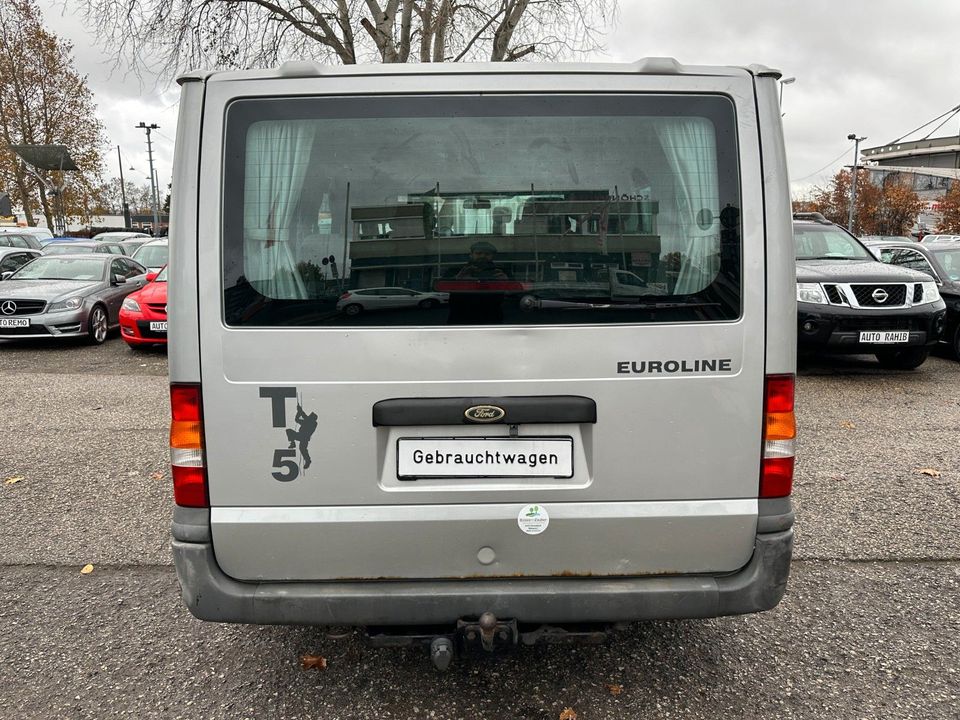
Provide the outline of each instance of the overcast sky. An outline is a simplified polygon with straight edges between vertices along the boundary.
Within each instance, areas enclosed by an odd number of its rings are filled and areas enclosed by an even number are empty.
[[[783,110],[789,167],[795,194],[814,184],[825,184],[838,168],[852,161],[853,143],[845,138],[851,133],[868,136],[862,147],[885,144],[960,104],[960,3],[955,0],[846,0],[806,0],[797,3],[784,0],[620,0],[619,19],[607,36],[607,51],[591,59],[629,61],[648,56],[671,56],[686,64],[768,65],[797,80],[784,88]],[[155,160],[163,188],[170,180],[179,88],[173,83],[157,89],[113,68],[113,57],[85,30],[84,23],[55,0],[38,0],[50,29],[74,43],[77,69],[88,76],[113,153],[104,157],[108,175],[118,175],[116,145],[121,145],[126,180],[147,181],[147,157],[144,132],[134,127],[141,121],[161,125],[154,137]],[[935,135],[960,133],[960,119],[954,118]]]

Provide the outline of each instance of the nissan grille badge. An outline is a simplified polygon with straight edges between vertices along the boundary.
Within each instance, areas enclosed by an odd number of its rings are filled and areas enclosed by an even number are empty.
[[[881,288],[876,288],[870,296],[879,304],[883,304],[888,299],[889,295],[885,290]]]
[[[465,410],[464,415],[469,421],[480,423],[489,423],[496,422],[504,418],[505,414],[505,410],[499,407],[491,405],[476,405]]]
[[[17,307],[16,303],[10,300],[7,300],[0,304],[0,311],[5,315],[13,315],[16,311]]]

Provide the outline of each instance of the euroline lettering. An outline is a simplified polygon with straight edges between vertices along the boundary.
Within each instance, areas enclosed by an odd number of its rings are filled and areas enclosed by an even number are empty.
[[[617,362],[617,374],[688,374],[718,372],[732,372],[732,360],[728,358],[714,358],[712,359],[677,360],[655,360],[623,361]]]

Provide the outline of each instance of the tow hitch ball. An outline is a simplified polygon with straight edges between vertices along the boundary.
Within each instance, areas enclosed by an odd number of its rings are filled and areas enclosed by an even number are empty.
[[[491,612],[485,612],[476,620],[458,620],[456,636],[457,644],[449,636],[441,636],[434,638],[430,645],[430,657],[435,667],[442,671],[449,667],[456,653],[457,645],[465,651],[478,647],[487,652],[515,647],[520,639],[516,620],[500,621]]]

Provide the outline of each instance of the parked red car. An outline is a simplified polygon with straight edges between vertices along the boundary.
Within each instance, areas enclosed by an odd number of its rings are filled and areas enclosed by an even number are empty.
[[[167,343],[167,268],[163,267],[157,275],[151,273],[147,275],[148,283],[144,288],[127,296],[122,304],[119,316],[121,328],[121,336],[133,349],[146,345]]]

